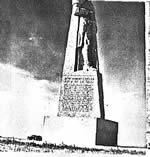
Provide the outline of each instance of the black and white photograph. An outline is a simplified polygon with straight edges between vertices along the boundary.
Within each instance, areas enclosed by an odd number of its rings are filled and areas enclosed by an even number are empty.
[[[150,147],[150,43],[150,2],[146,1],[125,1],[75,0],[0,0],[0,120],[0,156],[50,156],[55,157],[59,156],[66,157],[70,156],[89,157],[116,157],[137,156],[142,157],[148,155]]]

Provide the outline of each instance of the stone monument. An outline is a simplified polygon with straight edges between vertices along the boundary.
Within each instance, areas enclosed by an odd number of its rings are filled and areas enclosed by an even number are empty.
[[[102,75],[99,70],[99,62],[97,48],[97,42],[96,37],[97,29],[95,15],[95,10],[93,5],[91,1],[85,0],[72,0],[72,12],[70,24],[70,28],[68,36],[68,41],[67,45],[65,58],[63,72],[62,81],[60,93],[58,112],[58,116],[65,116],[75,118],[97,118],[96,137],[96,145],[117,145],[118,123],[111,121],[105,119],[104,103],[103,88]]]

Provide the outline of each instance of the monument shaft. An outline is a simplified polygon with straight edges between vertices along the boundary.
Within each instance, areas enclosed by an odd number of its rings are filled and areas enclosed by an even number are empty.
[[[60,92],[58,112],[58,116],[64,116],[77,118],[78,117],[90,117],[90,119],[97,118],[96,125],[97,123],[96,132],[96,136],[95,145],[117,145],[118,123],[109,120],[105,120],[104,104],[103,91],[103,86],[102,75],[99,71],[99,67],[97,47],[96,33],[97,31],[95,15],[94,7],[93,7],[92,3],[87,0],[72,0],[72,12],[70,26],[66,51],[65,61],[64,65],[62,82]]]
[[[97,46],[96,35],[97,31],[94,8],[92,3],[86,0],[72,0],[72,12],[69,32],[65,58],[63,72],[62,84],[61,86],[59,104],[59,109],[58,116],[83,117],[99,117],[104,118],[104,110],[103,95],[102,80],[102,76],[99,72],[99,67],[97,50]]]

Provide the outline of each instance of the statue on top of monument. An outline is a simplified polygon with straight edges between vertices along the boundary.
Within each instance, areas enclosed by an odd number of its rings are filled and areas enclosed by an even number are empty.
[[[99,69],[98,61],[97,46],[96,37],[97,29],[95,15],[94,7],[92,3],[87,0],[73,0],[73,4],[75,4],[76,3],[78,7],[77,8],[75,13],[76,14],[74,15],[79,17],[78,32],[76,51],[77,55],[76,60],[75,71],[79,70],[83,70],[87,71],[91,68]]]

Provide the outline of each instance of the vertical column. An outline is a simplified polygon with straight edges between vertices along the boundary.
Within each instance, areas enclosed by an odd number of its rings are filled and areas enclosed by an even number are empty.
[[[75,59],[76,49],[77,37],[78,29],[79,17],[77,16],[75,16],[76,8],[77,10],[78,1],[74,2],[73,0],[72,7],[72,13],[71,17],[70,26],[68,37],[68,40],[67,45],[65,58],[63,71],[63,75],[70,74],[73,72],[74,72]]]

